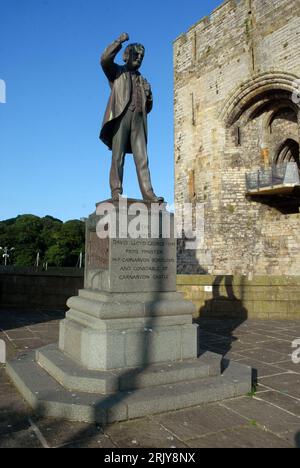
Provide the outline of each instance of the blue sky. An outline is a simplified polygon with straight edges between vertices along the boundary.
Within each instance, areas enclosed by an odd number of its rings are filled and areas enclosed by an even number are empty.
[[[142,42],[147,50],[141,71],[151,84],[154,95],[154,108],[149,117],[149,156],[154,188],[158,195],[163,195],[169,202],[173,202],[174,181],[173,144],[173,66],[172,41],[220,4],[222,0],[154,0],[150,2],[115,0],[111,2],[99,0],[0,0],[0,79],[5,80],[7,88],[7,104],[0,104],[0,220],[31,212],[39,216],[51,215],[64,220],[85,217],[93,211],[96,202],[109,198],[110,194],[108,182],[111,154],[98,138],[105,107],[109,96],[109,87],[99,65],[99,58],[104,48],[124,31],[129,33],[131,42]],[[132,197],[140,197],[132,155],[126,157],[124,193]],[[122,64],[121,54],[117,61]]]

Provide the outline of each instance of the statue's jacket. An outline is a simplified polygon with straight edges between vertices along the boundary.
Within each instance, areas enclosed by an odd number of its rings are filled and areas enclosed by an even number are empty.
[[[131,100],[132,90],[131,72],[127,70],[126,66],[121,66],[114,63],[114,59],[122,47],[120,41],[116,41],[106,48],[101,58],[101,65],[105,74],[108,78],[111,89],[111,93],[105,113],[100,136],[100,138],[111,150],[113,137],[119,126],[120,120],[126,111]],[[153,103],[152,92],[147,97],[144,87],[148,82],[138,73],[140,78],[141,86],[143,117],[145,136],[147,142],[147,115],[152,109]],[[130,140],[126,149],[126,153],[132,153]]]

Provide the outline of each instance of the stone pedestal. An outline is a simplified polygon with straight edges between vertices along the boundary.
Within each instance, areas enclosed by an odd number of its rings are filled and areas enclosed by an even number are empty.
[[[97,205],[97,214],[92,214],[87,222],[86,245],[85,288],[79,292],[79,296],[68,299],[69,310],[60,325],[59,344],[44,348],[8,364],[8,372],[29,403],[47,415],[75,420],[105,422],[128,419],[235,396],[248,392],[251,388],[251,369],[234,363],[222,374],[221,357],[210,353],[197,359],[197,328],[192,319],[194,305],[176,292],[176,244],[173,215],[168,213],[164,206],[136,205],[136,201],[130,200],[127,204],[115,205],[107,202]],[[104,238],[104,233],[109,228],[109,238]],[[143,233],[144,238],[138,238],[137,230]]]
[[[158,205],[145,205],[133,201],[122,205],[106,202],[97,206],[97,212],[102,211],[104,215],[92,215],[87,222],[86,245],[85,289],[79,292],[79,296],[69,299],[68,305],[70,309],[61,325],[59,349],[90,370],[109,370],[147,365],[162,362],[173,362],[197,358],[197,328],[192,322],[194,307],[192,303],[183,299],[182,295],[176,292],[176,241],[174,237],[174,215],[167,212],[163,204],[158,211]],[[114,237],[101,239],[101,221],[104,229],[106,221],[113,232]],[[132,235],[137,226],[138,231],[143,231],[144,238],[129,238],[129,231]],[[106,213],[106,205],[110,212]],[[127,236],[119,239],[120,235]]]

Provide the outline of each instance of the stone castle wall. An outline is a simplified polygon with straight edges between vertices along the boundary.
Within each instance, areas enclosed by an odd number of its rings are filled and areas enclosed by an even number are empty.
[[[66,302],[70,297],[78,295],[78,290],[83,288],[84,281],[83,270],[68,268],[64,268],[52,269],[47,272],[31,268],[11,267],[0,267],[0,309],[20,309],[29,310],[34,309],[54,311],[67,309]]]
[[[244,321],[248,319],[257,320],[295,320],[299,319],[300,298],[299,288],[300,284],[300,276],[256,276],[249,280],[245,276],[185,275],[178,275],[177,280],[177,289],[184,294],[185,298],[192,301],[196,307],[194,318],[223,319],[238,319]]]
[[[246,196],[245,174],[280,162],[294,161],[299,164],[299,107],[291,101],[295,80],[300,77],[300,0],[231,0],[224,3],[208,17],[204,18],[174,42],[175,116],[175,203],[193,202],[205,204],[205,235],[203,245],[197,251],[179,251],[179,273],[207,273],[217,275],[300,275],[300,231],[299,196],[271,198],[263,202]]]
[[[183,293],[185,298],[192,301],[196,307],[193,319],[204,318],[261,319],[266,320],[270,319],[291,320],[299,318],[300,295],[299,289],[300,283],[300,276],[286,276],[254,277],[250,280],[243,276],[189,275],[177,275],[177,290]],[[78,295],[78,291],[84,287],[83,270],[73,269],[53,269],[52,271],[44,272],[26,268],[11,267],[7,268],[0,268],[0,315],[11,309],[28,311],[33,310],[42,310],[51,312],[68,310],[66,304],[69,298]]]

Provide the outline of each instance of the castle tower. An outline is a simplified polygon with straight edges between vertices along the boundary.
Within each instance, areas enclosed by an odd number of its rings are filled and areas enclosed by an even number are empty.
[[[228,275],[300,275],[300,227],[299,150],[300,56],[300,4],[298,0],[231,0],[224,3],[209,16],[203,19],[174,42],[175,104],[175,158],[176,190],[175,197],[177,203],[193,202],[204,204],[205,221],[204,242],[197,251],[184,251],[179,254],[179,273],[204,273]]]

